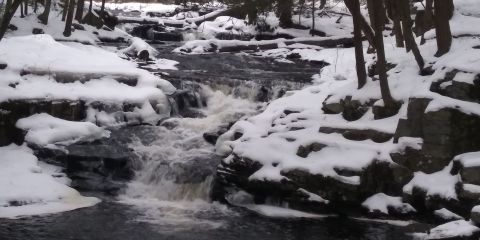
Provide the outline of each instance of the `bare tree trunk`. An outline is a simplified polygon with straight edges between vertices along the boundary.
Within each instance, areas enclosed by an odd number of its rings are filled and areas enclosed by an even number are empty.
[[[360,8],[359,0],[345,0],[346,3],[348,1],[350,6],[352,7],[350,11],[352,15],[353,22],[354,28],[354,43],[355,47],[356,69],[358,81],[358,89],[360,89],[366,84],[367,78],[365,66],[365,62],[363,53],[362,34],[362,24],[360,20],[361,15]]]
[[[93,6],[93,0],[90,0],[89,7],[89,12],[92,12]]]
[[[101,13],[103,16],[103,14],[105,10],[105,0],[102,0],[101,9]]]
[[[362,30],[366,37],[369,43],[372,47],[375,47],[374,34],[373,30],[370,26],[367,21],[363,16],[364,15],[360,15],[359,18],[359,20],[361,24]],[[350,12],[354,12],[354,8],[351,4],[353,3],[350,1],[344,1],[346,5]]]
[[[404,36],[403,36],[401,23],[399,9],[398,4],[398,0],[386,0],[385,3],[386,4],[388,17],[392,20],[393,24],[393,32],[395,36],[396,42],[396,46],[399,47],[404,47]]]
[[[280,25],[282,27],[290,27],[293,25],[292,18],[292,14],[293,4],[294,6],[293,0],[277,0],[277,13],[279,17]]]
[[[411,50],[419,67],[421,71],[423,71],[425,63],[416,43],[415,40],[412,30],[413,21],[412,21],[410,13],[410,8],[409,1],[407,0],[400,0],[400,5],[402,16],[402,25],[405,41],[406,49],[408,53]]]
[[[62,13],[62,21],[65,21],[66,20],[67,12],[68,14],[69,5],[69,1],[71,0],[64,0],[64,5]]]
[[[434,0],[434,23],[436,35],[437,47],[438,49],[435,55],[438,57],[443,55],[449,51],[451,46],[452,40],[452,36],[449,23],[450,18],[453,16],[454,5],[452,0]]]
[[[63,34],[66,38],[67,37],[71,36],[71,32],[73,17],[75,9],[75,0],[70,0],[69,3],[68,11],[65,24],[65,28]]]
[[[28,14],[28,2],[29,4],[28,0],[25,0],[24,7],[24,12],[27,17]]]
[[[314,0],[312,0],[312,7],[311,5],[312,11],[312,22],[311,35],[313,36],[315,32],[315,5],[316,1]]]
[[[320,5],[319,9],[323,9],[325,6],[327,1],[325,0],[320,0]]]
[[[79,22],[81,22],[83,17],[83,13],[85,0],[77,0],[77,4],[76,8],[75,19],[76,20]]]
[[[15,14],[15,13],[21,4],[23,0],[14,0],[13,2],[10,0],[8,0],[6,5],[4,13],[0,26],[0,41],[4,36],[7,30],[11,20]]]
[[[24,18],[25,17],[23,9],[23,1],[21,1],[20,6],[20,10],[21,16],[19,17]]]
[[[371,21],[375,23],[373,26],[375,33],[375,41],[377,56],[377,62],[376,69],[378,70],[380,85],[381,94],[384,102],[385,107],[389,108],[396,106],[396,102],[391,95],[388,82],[388,77],[386,71],[386,62],[384,46],[383,37],[383,27],[384,19],[383,19],[385,10],[382,1],[374,0],[368,0],[371,4],[371,13],[370,17]]]
[[[39,14],[38,18],[43,24],[47,25],[48,23],[49,16],[51,5],[51,0],[46,0],[45,3],[45,7],[44,11],[40,16]]]
[[[38,7],[38,0],[35,0],[34,5],[34,13],[37,13]]]

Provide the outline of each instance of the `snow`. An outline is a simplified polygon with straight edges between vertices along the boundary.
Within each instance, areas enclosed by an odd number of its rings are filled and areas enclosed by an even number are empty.
[[[248,34],[253,35],[255,32],[255,25],[247,25],[247,21],[227,16],[219,16],[213,21],[206,21],[199,25],[198,30],[200,36],[207,39],[215,38],[216,35],[220,33],[224,33],[236,35]]]
[[[245,205],[244,207],[263,216],[274,218],[323,218],[333,216],[331,215],[325,215],[313,214],[300,211],[281,207],[268,205],[255,205],[251,204],[253,205]]]
[[[445,208],[443,208],[434,211],[434,215],[440,217],[441,219],[448,220],[459,220],[464,218],[457,214],[456,214]]]
[[[430,230],[430,233],[426,235],[423,239],[445,239],[453,237],[465,237],[472,236],[476,231],[477,233],[480,229],[475,226],[471,222],[463,220],[457,220],[455,221],[449,222],[438,226]]]
[[[458,155],[453,159],[461,163],[463,167],[467,168],[472,167],[479,167],[480,165],[480,152],[468,152],[470,153],[466,153],[459,155]]]
[[[40,163],[34,155],[32,150],[25,146],[9,145],[10,146],[0,147],[0,190],[0,218],[17,218],[23,216],[46,214],[62,212],[95,205],[101,200],[93,197],[83,197],[75,190],[66,185],[69,181],[59,168],[44,163]]]
[[[451,163],[442,170],[434,173],[428,174],[421,172],[415,172],[414,177],[409,183],[404,186],[403,191],[408,194],[412,194],[412,191],[414,187],[418,188],[426,192],[426,195],[430,197],[435,196],[440,197],[444,199],[457,199],[457,195],[456,193],[455,186],[460,180],[460,175],[451,175],[450,172],[453,164]]]
[[[61,21],[62,13],[54,8],[54,1],[52,1],[52,9],[49,15],[49,20],[47,26],[39,22],[36,14],[29,15],[24,18],[20,18],[19,14],[12,19],[11,24],[15,25],[19,30],[7,32],[6,37],[21,36],[25,36],[32,35],[32,31],[34,28],[41,29],[53,38],[58,41],[79,42],[94,45],[102,39],[115,40],[120,39],[124,41],[128,40],[131,36],[125,32],[117,28],[112,31],[108,31],[103,29],[98,29],[95,27],[85,24],[83,26],[86,30],[78,30],[72,31],[72,35],[68,37],[63,36],[63,32],[65,28],[65,22]],[[44,11],[39,8],[39,12]]]
[[[89,122],[77,122],[69,121],[53,117],[45,113],[40,113],[18,120],[15,126],[26,131],[25,141],[42,147],[52,147],[54,144],[67,145],[78,142],[91,141],[105,137],[109,137],[110,132]]]
[[[403,203],[402,198],[400,197],[395,197],[387,195],[383,193],[378,193],[366,199],[361,205],[366,208],[371,212],[378,211],[385,214],[389,214],[389,207],[397,210],[402,213],[406,213],[417,212],[411,205],[407,203]]]

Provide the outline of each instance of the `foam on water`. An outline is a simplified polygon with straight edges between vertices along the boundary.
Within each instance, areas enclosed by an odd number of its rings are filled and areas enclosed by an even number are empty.
[[[203,133],[212,130],[223,124],[237,120],[239,114],[248,115],[255,113],[259,105],[248,100],[235,98],[224,94],[220,91],[214,91],[207,87],[202,87],[201,94],[207,98],[207,107],[201,110],[207,116],[203,118],[174,118],[167,120],[174,127],[170,129],[160,126],[154,129],[155,140],[145,141],[140,138],[130,144],[137,157],[135,164],[137,169],[135,180],[129,183],[124,194],[119,197],[121,202],[134,205],[143,214],[135,220],[159,225],[164,232],[166,228],[172,231],[195,227],[210,228],[219,228],[222,224],[221,217],[231,213],[226,206],[210,202],[210,192],[215,169],[221,159],[214,154],[214,147],[203,139]]]

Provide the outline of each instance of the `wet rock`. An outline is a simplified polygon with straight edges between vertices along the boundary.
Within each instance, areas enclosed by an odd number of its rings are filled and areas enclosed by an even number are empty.
[[[72,23],[73,28],[77,30],[84,31],[85,31],[85,27],[83,25],[76,23]]]
[[[33,100],[11,100],[13,101],[1,102],[0,105],[0,145],[7,145],[11,143],[21,144],[23,142],[24,134],[21,130],[16,128],[15,124],[18,119],[27,117],[37,113],[47,113],[55,117],[61,118],[66,120],[77,121],[83,120],[86,116],[86,111],[87,107],[83,101],[51,101],[43,100],[45,101]]]
[[[8,64],[4,62],[0,62],[0,70],[6,69],[8,65]]]
[[[472,208],[470,218],[473,223],[478,226],[480,226],[480,205],[476,206]]]
[[[372,112],[374,116],[374,119],[379,120],[377,119],[382,119],[386,118],[391,117],[397,114],[400,109],[402,105],[403,104],[398,103],[393,106],[380,106],[374,105],[372,108]]]
[[[477,74],[472,84],[466,82],[456,81],[455,76],[459,74],[472,74],[472,78],[474,73],[469,73],[461,72],[458,70],[453,70],[445,74],[444,78],[432,83],[429,91],[435,92],[448,97],[455,99],[472,102],[480,103],[480,82],[476,79],[480,79],[480,74]]]
[[[19,30],[17,29],[19,28],[14,25],[13,24],[9,24],[8,27],[9,30],[14,31]]]
[[[442,169],[458,154],[480,150],[480,116],[467,114],[455,109],[446,108],[425,113],[425,110],[430,100],[426,99],[411,99],[408,106],[407,119],[400,120],[394,138],[396,142],[401,136],[415,137],[419,137],[423,139],[423,143],[421,151],[407,150],[406,153],[418,160],[418,164],[409,164],[415,171],[420,170],[429,173],[435,172]],[[399,162],[404,162],[399,155],[392,155],[394,161]]]
[[[314,143],[304,146],[300,146],[297,151],[296,155],[300,157],[305,158],[312,152],[317,152],[327,146],[327,145],[320,143]]]
[[[32,34],[36,35],[37,34],[44,34],[44,30],[39,28],[33,28],[32,33]]]
[[[213,145],[215,145],[219,137],[220,136],[229,130],[229,126],[220,126],[220,127],[213,131],[207,132],[203,134],[203,138],[209,143]]]
[[[380,143],[386,142],[390,140],[393,136],[393,134],[381,132],[375,130],[369,129],[344,129],[328,127],[320,127],[319,132],[330,134],[331,133],[341,133],[344,138],[355,141],[363,141],[369,139],[370,139],[375,142]]]

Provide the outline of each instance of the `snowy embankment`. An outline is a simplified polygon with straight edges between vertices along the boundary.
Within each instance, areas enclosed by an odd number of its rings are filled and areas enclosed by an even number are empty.
[[[1,60],[7,63],[7,68],[2,70],[2,78],[0,82],[0,102],[12,101],[14,100],[85,101],[88,107],[91,103],[98,102],[108,104],[118,104],[127,103],[136,106],[130,118],[137,116],[141,118],[153,120],[169,114],[169,105],[165,95],[175,92],[175,88],[168,82],[144,70],[138,69],[135,63],[121,58],[115,53],[107,51],[97,47],[75,43],[64,44],[57,42],[49,35],[32,35],[20,37],[10,37],[3,40],[0,44],[0,52]],[[143,46],[137,39],[129,49],[134,49]],[[97,109],[91,108],[90,112],[95,114],[89,116],[94,122]],[[152,51],[152,56],[154,50],[149,47],[146,51]]]
[[[5,147],[0,147],[0,218],[15,218],[30,215],[35,215],[62,212],[95,205],[101,200],[93,197],[83,197],[75,190],[67,186],[70,180],[62,173],[60,168],[47,164],[38,161],[34,155],[32,150],[25,146],[10,145]]]
[[[468,136],[477,137],[468,129],[452,129],[457,123],[473,129],[476,125],[467,125],[480,119],[480,99],[453,93],[459,84],[465,84],[465,90],[478,86],[480,53],[477,30],[457,29],[462,24],[477,25],[480,10],[473,15],[465,0],[456,0],[455,17],[450,22],[455,37],[450,52],[439,58],[435,57],[436,43],[432,38],[418,48],[435,73],[422,77],[411,53],[406,53],[405,49],[395,47],[395,38],[385,37],[385,51],[391,67],[387,72],[393,98],[403,103],[398,111],[390,115],[385,113],[378,79],[370,78],[362,89],[357,90],[354,49],[323,49],[301,44],[302,49],[292,49],[287,46],[257,53],[261,55],[285,58],[293,53],[297,58],[324,61],[328,63],[315,78],[314,85],[298,91],[288,92],[284,97],[270,103],[263,113],[238,122],[225,134],[220,137],[216,147],[217,153],[226,157],[217,171],[222,181],[261,196],[299,203],[311,204],[310,195],[315,194],[328,202],[321,202],[320,206],[331,205],[340,202],[359,207],[363,204],[367,211],[386,214],[405,215],[414,214],[419,206],[413,199],[424,199],[423,211],[438,210],[436,214],[450,220],[462,211],[454,211],[460,208],[468,208],[466,191],[471,190],[470,194],[479,194],[478,168],[474,160],[466,160],[466,156],[460,156],[452,162],[455,156],[466,151],[478,151],[479,146]],[[413,121],[412,116],[416,116],[425,122],[406,126],[424,126],[420,133],[410,134],[398,122]],[[454,222],[434,230],[440,232],[458,225],[460,230],[477,231],[476,227],[469,223]],[[451,139],[462,139],[463,149],[443,147],[459,144]],[[365,47],[367,66],[374,65],[374,55],[366,53]],[[415,104],[418,99],[425,99],[426,106],[417,113],[419,107]],[[203,43],[192,42],[190,49],[202,48]],[[412,152],[419,153],[402,158],[398,157]],[[438,83],[440,90],[433,88]],[[443,216],[448,211],[450,216]]]
[[[0,43],[0,112],[2,120],[0,135],[0,144],[7,144],[13,141],[24,140],[32,149],[44,148],[61,149],[70,144],[109,137],[109,132],[103,126],[115,126],[130,123],[146,122],[154,123],[170,114],[170,107],[167,97],[176,90],[171,84],[147,71],[138,68],[136,59],[149,60],[150,67],[160,69],[175,69],[176,62],[165,59],[156,59],[156,50],[140,39],[135,38],[117,29],[113,30],[99,29],[84,25],[85,30],[77,30],[67,39],[62,34],[64,23],[59,20],[58,12],[52,12],[48,26],[40,24],[34,14],[23,18],[15,17],[11,23],[18,28],[14,31],[9,31],[6,36]],[[60,168],[37,161],[31,149],[25,145],[21,146],[10,145],[0,148],[0,217],[14,218],[24,216],[62,212],[84,207],[92,206],[99,202],[97,198],[84,197],[68,186],[70,181]],[[94,45],[104,38],[113,39],[120,38],[131,43],[127,49],[108,51]],[[40,29],[47,34],[31,35],[34,28]]]

